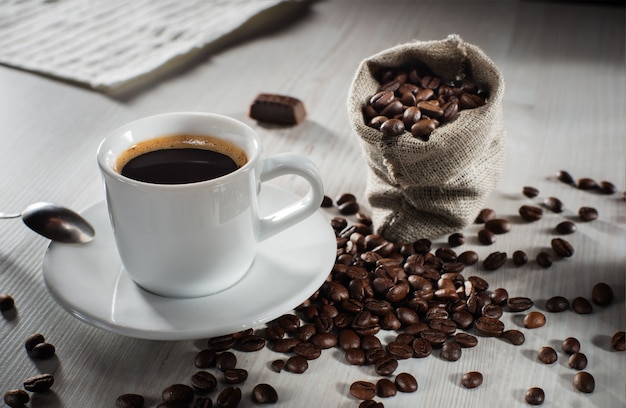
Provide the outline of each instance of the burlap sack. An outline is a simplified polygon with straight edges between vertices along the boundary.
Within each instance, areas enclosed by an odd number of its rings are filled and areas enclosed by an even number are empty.
[[[497,185],[505,159],[505,131],[501,105],[504,89],[504,80],[494,63],[476,46],[466,43],[456,34],[440,41],[413,42],[396,46],[365,59],[359,66],[349,92],[348,108],[351,125],[360,138],[362,149],[369,168],[366,192],[372,211],[372,218],[376,231],[388,239],[398,242],[412,242],[421,238],[433,238],[460,230],[472,222],[483,207],[486,197]],[[486,104],[478,108],[460,111],[456,119],[437,128],[426,142],[414,137],[408,131],[389,142],[382,143],[381,132],[366,125],[362,109],[381,84],[375,79],[379,73],[390,68],[412,65],[417,62],[422,63],[446,82],[461,79],[472,82],[488,94]]]

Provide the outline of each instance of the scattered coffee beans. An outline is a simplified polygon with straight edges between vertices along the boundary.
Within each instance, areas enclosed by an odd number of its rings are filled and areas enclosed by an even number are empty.
[[[524,205],[519,208],[519,213],[522,218],[527,221],[532,222],[539,220],[543,217],[543,210],[539,207],[527,205]]]
[[[475,371],[465,373],[462,377],[461,382],[462,386],[468,389],[478,388],[483,382],[483,376],[481,372]]]
[[[532,387],[527,390],[525,396],[525,401],[530,405],[542,405],[545,400],[545,393],[543,389],[538,387]]]
[[[559,213],[563,212],[563,208],[564,208],[562,201],[555,197],[546,197],[548,198],[544,199],[543,204],[546,208],[555,213]]]
[[[556,350],[551,347],[547,346],[544,346],[540,348],[538,352],[537,357],[539,361],[545,364],[552,364],[556,362],[558,358],[558,356]]]
[[[574,233],[577,229],[576,224],[570,221],[564,221],[559,223],[556,227],[556,231],[560,234],[567,235],[565,234],[570,234]]]
[[[570,355],[580,351],[581,346],[579,340],[573,337],[569,337],[565,339],[564,339],[562,343],[562,349],[566,354]]]
[[[375,384],[370,382],[366,381],[359,380],[352,383],[349,390],[350,394],[355,398],[362,400],[369,400],[373,399],[376,395],[377,389]]]
[[[551,246],[554,252],[560,257],[570,257],[574,255],[574,250],[571,244],[567,241],[561,238],[553,238],[551,241]]]
[[[575,388],[581,392],[586,393],[592,393],[595,388],[595,380],[593,376],[589,373],[585,371],[582,371],[577,373],[574,377],[573,384]]]
[[[401,392],[407,393],[411,393],[417,391],[418,387],[418,383],[414,376],[409,373],[404,372],[398,374],[394,380],[397,390]]]
[[[576,370],[582,370],[586,368],[587,364],[587,359],[586,355],[580,352],[576,352],[572,354],[571,354],[568,360],[568,366]]]
[[[534,187],[529,186],[525,186],[522,191],[523,195],[529,198],[534,198],[538,196],[539,194],[539,190]]]
[[[115,404],[116,408],[144,408],[145,401],[143,396],[138,394],[127,393],[129,394],[124,394],[117,397]]]
[[[8,311],[14,308],[15,302],[12,296],[8,294],[0,294],[0,312],[3,312]]]
[[[532,311],[527,314],[524,318],[523,323],[526,328],[533,329],[541,327],[545,325],[546,321],[546,317],[540,312],[536,311]]]
[[[546,301],[545,305],[547,312],[557,313],[565,311],[569,309],[570,305],[569,300],[562,296],[553,296]]]
[[[24,346],[26,350],[29,355],[36,345],[46,342],[45,341],[45,337],[40,333],[35,333],[30,335],[25,339]]]
[[[13,389],[5,392],[4,397],[4,401],[7,406],[14,408],[21,408],[25,406],[30,400],[30,396],[26,391],[18,389]]]
[[[161,395],[163,402],[167,402],[185,404],[189,404],[193,401],[194,397],[194,390],[190,386],[183,384],[172,384],[163,390]]]
[[[572,302],[572,308],[576,313],[581,314],[588,314],[592,313],[593,309],[593,308],[590,302],[586,298],[582,297],[576,297]]]
[[[258,384],[253,388],[252,395],[254,402],[261,404],[270,404],[278,402],[278,394],[274,387],[266,383],[262,383]]]
[[[624,351],[626,348],[626,333],[623,331],[617,331],[611,338],[611,348],[616,351]]]
[[[583,221],[587,221],[585,222],[596,220],[598,217],[598,212],[595,208],[589,207],[580,207],[578,212],[579,218]]]
[[[228,386],[221,391],[218,395],[216,399],[217,407],[222,408],[234,408],[238,406],[240,402],[242,397],[242,393],[240,388],[236,387]]]
[[[611,304],[614,298],[614,294],[612,288],[606,283],[601,282],[594,285],[592,289],[591,298],[592,302],[598,306],[605,307]]]
[[[54,383],[54,378],[52,374],[41,374],[29,378],[24,381],[24,389],[31,392],[38,393],[44,392],[50,389]]]
[[[397,389],[395,383],[390,380],[386,378],[381,378],[383,379],[378,380],[376,384],[376,395],[382,398],[386,398],[394,396],[397,394]]]

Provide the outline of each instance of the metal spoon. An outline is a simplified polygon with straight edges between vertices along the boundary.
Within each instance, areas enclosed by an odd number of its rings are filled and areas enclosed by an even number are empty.
[[[7,214],[5,213],[0,213],[0,219],[21,218],[28,227],[37,233],[53,241],[65,243],[85,243],[91,241],[95,235],[95,230],[84,218],[75,212],[67,208],[52,203],[40,202],[29,205],[22,213]]]

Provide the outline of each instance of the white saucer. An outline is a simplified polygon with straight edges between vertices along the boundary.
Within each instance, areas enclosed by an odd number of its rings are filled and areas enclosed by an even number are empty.
[[[243,279],[228,289],[215,295],[190,299],[167,298],[149,293],[134,283],[123,269],[117,253],[105,203],[99,202],[81,213],[93,224],[97,233],[96,238],[88,244],[79,245],[51,243],[44,257],[43,268],[44,281],[53,299],[71,314],[81,320],[105,330],[132,337],[157,340],[181,340],[205,338],[232,333],[265,323],[291,310],[312,295],[321,285],[330,272],[336,256],[336,240],[328,219],[319,211],[304,221],[261,243],[253,265]],[[259,199],[261,214],[268,214],[298,199],[294,194],[265,184]]]

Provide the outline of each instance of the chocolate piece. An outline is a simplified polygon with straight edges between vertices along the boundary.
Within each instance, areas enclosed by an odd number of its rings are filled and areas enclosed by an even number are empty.
[[[295,125],[301,122],[307,114],[303,103],[298,99],[289,96],[273,94],[259,94],[250,106],[249,116],[261,122],[284,125]]]

